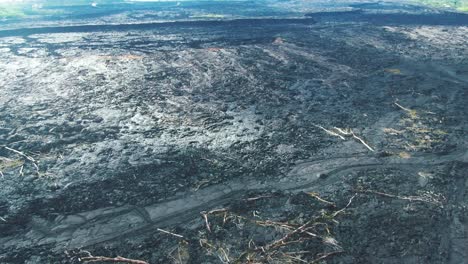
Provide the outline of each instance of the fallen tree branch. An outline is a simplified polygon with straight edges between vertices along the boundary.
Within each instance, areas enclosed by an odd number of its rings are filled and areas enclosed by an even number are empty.
[[[409,112],[413,111],[411,109],[404,107],[396,102],[394,102],[395,105],[401,109],[405,111]]]
[[[298,257],[296,257],[286,253],[282,253],[282,255],[288,258],[290,258],[303,263],[308,263],[308,262]]]
[[[353,200],[357,195],[358,194],[354,194],[349,200],[346,206],[343,208],[333,213],[332,216],[333,218],[337,216],[339,214],[345,211],[351,204]]]
[[[333,252],[332,252],[320,254],[321,256],[309,263],[312,263],[310,264],[317,263],[322,260],[331,256],[344,253],[344,251],[335,251]]]
[[[224,249],[220,247],[218,250],[218,251],[222,251],[220,252],[224,254],[222,256],[219,254],[217,254],[219,259],[224,263],[229,263],[231,262],[229,257],[225,250]]]
[[[350,133],[349,130],[345,130],[337,127],[332,127],[340,133],[344,135],[351,135],[351,131]]]
[[[385,193],[371,190],[364,190],[360,189],[362,190],[356,190],[357,192],[374,194],[389,198],[411,201],[411,202],[415,201],[428,203],[433,204],[439,206],[443,206],[442,202],[437,200],[433,197],[413,196],[402,196]]]
[[[5,149],[14,153],[28,160],[32,163],[35,168],[37,175],[39,175],[39,167],[36,160],[30,156],[22,152],[11,148],[4,145],[0,146],[4,148],[6,148]]]
[[[204,212],[201,212],[202,217],[203,216],[207,230],[211,233],[211,230],[208,219],[208,213]]]
[[[325,131],[327,134],[341,138],[342,140],[346,140],[343,136],[330,130],[324,128],[324,127],[318,125],[314,125],[317,127]]]
[[[414,110],[404,107],[396,102],[394,102],[395,105],[406,112],[410,117],[411,119],[415,119],[419,116],[417,116],[417,112],[418,111]]]
[[[266,198],[271,198],[274,196],[270,195],[264,195],[262,196],[255,197],[244,199],[247,201],[253,201]]]
[[[351,133],[353,137],[354,138],[361,142],[363,145],[371,151],[374,152],[374,149],[367,144],[364,140],[359,137],[355,135],[353,131],[351,131]]]
[[[317,127],[323,130],[327,133],[331,135],[339,137],[343,140],[347,140],[346,139],[344,136],[348,137],[351,136],[355,139],[359,141],[361,143],[368,149],[373,152],[375,151],[374,149],[361,138],[354,133],[351,129],[342,129],[337,127],[333,127],[337,132],[332,131],[324,128],[324,127],[318,125],[314,125]]]
[[[208,219],[208,215],[211,214],[225,212],[228,210],[225,208],[221,208],[219,209],[214,209],[208,212],[205,211],[201,212],[201,214],[203,217],[205,221],[206,227],[209,232],[211,232],[211,230]]]
[[[273,242],[266,246],[265,247],[266,250],[271,250],[269,249],[275,248],[282,245],[286,244],[285,241],[292,237],[295,234],[299,233],[304,232],[307,226],[311,224],[314,220],[311,220],[294,230],[290,232],[280,239],[277,240]],[[315,237],[320,238],[320,236],[309,232],[306,233],[309,235]]]
[[[333,203],[323,199],[324,198],[319,197],[319,195],[317,193],[313,192],[308,192],[307,194],[313,197],[319,201],[329,205],[333,207],[335,207],[337,206]]]
[[[90,256],[88,257],[84,257],[80,258],[80,261],[85,262],[111,262],[137,264],[149,264],[148,262],[140,260],[131,259],[125,258],[118,256],[114,258],[99,256]]]
[[[168,234],[176,237],[183,238],[184,238],[182,235],[176,234],[162,229],[158,228],[157,227],[157,231],[161,231],[160,232]]]

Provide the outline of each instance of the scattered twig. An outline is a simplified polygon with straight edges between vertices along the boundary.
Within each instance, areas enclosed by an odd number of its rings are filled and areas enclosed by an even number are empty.
[[[27,155],[20,151],[10,148],[6,146],[3,146],[4,148],[21,156],[34,163],[36,163],[36,160],[30,156]]]
[[[292,256],[288,254],[284,253],[282,253],[283,255],[284,256],[288,258],[290,258],[303,263],[308,263],[308,262],[298,257]]]
[[[30,156],[22,152],[11,148],[4,145],[1,146],[7,150],[19,155],[28,160],[32,163],[35,168],[37,174],[39,175],[39,167],[36,160]]]
[[[248,198],[247,197],[246,201],[253,201],[265,198],[271,198],[274,196],[270,195],[265,195],[256,197]]]
[[[298,251],[294,252],[286,252],[284,253],[292,255],[295,254],[308,254],[312,252],[310,251]]]
[[[353,200],[357,195],[358,194],[354,194],[349,200],[346,206],[343,208],[333,213],[332,216],[333,218],[337,216],[339,214],[345,211],[351,204]]]
[[[326,129],[323,127],[319,125],[314,125],[317,127],[325,131],[327,134],[341,138],[343,140],[345,140],[345,138],[341,135],[330,130]]]
[[[205,224],[208,231],[209,232],[211,233],[211,230],[208,219],[208,213],[204,212],[201,212],[201,214],[203,217],[205,221]]]
[[[394,102],[395,105],[406,112],[410,117],[410,118],[415,119],[419,116],[417,116],[417,112],[418,111],[414,110],[404,107],[396,102]]]
[[[307,194],[315,198],[319,201],[334,207],[335,207],[337,206],[333,203],[323,199],[320,197],[319,197],[317,193],[313,192],[308,192]]]
[[[396,102],[394,102],[395,105],[401,109],[408,112],[411,112],[412,110],[408,108],[404,107],[398,103]]]
[[[273,226],[277,231],[280,227],[284,233],[279,239],[275,239],[262,246],[255,244],[252,239],[248,242],[248,250],[235,259],[230,259],[228,248],[222,248],[218,243],[211,245],[207,239],[199,239],[200,246],[206,249],[210,254],[218,257],[222,263],[271,263],[276,262],[281,259],[285,261],[310,263],[310,259],[314,255],[304,255],[313,253],[309,251],[288,252],[287,250],[292,245],[302,245],[305,241],[314,240],[318,240],[335,252],[326,253],[315,255],[316,258],[313,263],[316,263],[326,258],[343,252],[337,241],[330,235],[327,222],[322,222],[322,220],[329,221],[349,208],[357,194],[356,192],[349,200],[345,207],[337,211],[334,209],[335,213],[331,212],[324,217],[319,216],[309,220],[301,225],[296,223],[278,222],[267,220],[256,220],[241,216],[235,215],[224,208],[200,212],[205,221],[206,228],[210,233],[216,224],[209,222],[209,215],[214,214],[221,219],[224,218],[223,222],[226,223],[226,219],[234,219],[234,224],[237,219],[254,223],[261,226]],[[320,197],[315,193],[309,193],[321,202],[332,205],[336,208],[335,204]],[[254,201],[265,197],[260,196],[258,197],[252,197]],[[328,234],[321,234],[325,229]],[[326,225],[323,227],[317,228],[318,225]]]
[[[210,182],[209,180],[203,180],[197,183],[197,184],[193,189],[193,191],[197,191],[204,185]]]
[[[230,263],[230,259],[228,255],[224,249],[220,247],[218,251],[221,251],[223,254],[223,256],[218,255],[218,256],[223,263]]]
[[[137,260],[125,258],[118,256],[114,258],[100,256],[94,257],[96,256],[91,256],[87,257],[84,257],[80,258],[81,261],[86,262],[114,262],[121,263],[140,264],[149,264],[148,262],[140,260]]]
[[[344,130],[340,128],[336,127],[332,127],[340,133],[344,135],[351,135],[351,132],[348,130]]]
[[[254,220],[253,223],[254,223],[261,226],[272,226],[278,228],[284,229],[289,231],[294,230],[294,226],[287,224],[288,223],[277,222],[269,220],[264,221],[258,220]],[[245,220],[251,221],[253,221],[249,219],[247,219]]]
[[[218,213],[225,212],[228,210],[225,208],[221,208],[217,209],[214,209],[206,213],[209,215],[209,214],[213,214]]]
[[[0,169],[0,175],[3,179],[4,177],[4,175],[2,171]]]
[[[85,254],[87,255],[84,257],[80,257],[77,259],[81,262],[115,262],[120,263],[141,264],[149,264],[148,262],[140,260],[130,259],[119,256],[115,257],[115,258],[100,256],[94,256],[88,251],[83,250],[82,252],[80,249],[80,253]],[[68,255],[69,255],[67,251],[64,252]]]
[[[285,235],[284,237],[275,241],[271,243],[265,247],[267,250],[278,247],[278,246],[283,245],[284,245],[286,240],[287,240],[294,235],[294,234],[303,232],[307,226],[311,224],[314,220],[310,220],[301,226]],[[308,234],[315,237],[319,237],[318,235],[308,232]]]
[[[185,238],[181,235],[177,234],[158,228],[157,228],[158,231],[171,235],[176,236],[174,237]]]
[[[351,131],[351,133],[353,137],[354,138],[358,140],[367,148],[371,151],[374,152],[374,149],[367,144],[364,140],[359,137],[355,135],[353,131]]]
[[[310,263],[312,264],[317,263],[322,260],[331,256],[344,253],[344,251],[335,251],[333,252],[332,252],[320,254],[320,257],[319,257],[311,262]]]
[[[211,230],[208,219],[208,215],[211,214],[225,212],[228,210],[225,208],[221,208],[219,209],[214,209],[208,212],[205,211],[201,212],[201,214],[203,217],[205,221],[206,227],[209,232],[211,232]]]
[[[337,132],[332,131],[324,128],[324,127],[318,125],[314,125],[317,127],[323,130],[327,133],[331,135],[339,137],[343,140],[345,140],[347,139],[343,136],[347,136],[347,137],[351,136],[356,139],[365,146],[369,150],[374,152],[375,150],[361,138],[354,133],[351,129],[347,129],[347,130],[336,127],[333,127]]]
[[[385,197],[398,199],[403,200],[411,201],[411,202],[415,201],[428,203],[433,204],[438,206],[442,206],[442,202],[437,200],[432,197],[432,199],[427,198],[419,196],[402,196],[385,193],[371,190],[355,190],[358,192],[365,193],[369,193],[379,195]]]
[[[8,221],[2,217],[0,217],[0,219],[1,221],[6,223]]]

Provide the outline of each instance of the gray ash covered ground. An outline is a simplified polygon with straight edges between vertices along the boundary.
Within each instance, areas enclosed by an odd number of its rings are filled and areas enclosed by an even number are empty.
[[[0,31],[0,220],[0,263],[77,263],[90,252],[95,256],[122,256],[154,263],[300,263],[304,262],[329,263],[464,263],[468,257],[467,137],[468,65],[467,16],[412,6],[376,4],[354,5],[343,4],[333,12],[315,12],[305,3],[297,1],[303,16],[282,15],[251,17],[234,16],[230,19],[196,13],[201,19],[118,25],[73,25],[15,29]],[[268,13],[277,8],[294,8],[294,4],[279,2],[270,5]]]

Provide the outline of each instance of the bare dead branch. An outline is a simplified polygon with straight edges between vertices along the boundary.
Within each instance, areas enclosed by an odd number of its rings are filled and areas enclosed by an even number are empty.
[[[314,125],[317,127],[323,130],[327,133],[331,135],[339,137],[343,140],[345,140],[347,139],[343,136],[351,136],[357,140],[365,146],[369,150],[374,152],[375,150],[361,138],[355,134],[352,130],[337,128],[339,127],[333,127],[337,132],[332,131],[324,128],[324,127],[318,125]]]
[[[209,232],[211,233],[211,230],[208,219],[208,213],[204,212],[201,212],[201,214],[203,217],[205,221],[205,224],[208,231]]]
[[[285,235],[284,237],[273,242],[266,246],[265,248],[268,250],[272,249],[285,244],[285,242],[295,234],[302,232],[306,229],[305,228],[313,222],[313,220],[310,220],[301,226]],[[317,235],[312,233],[308,234],[314,237],[320,237]]]
[[[345,130],[337,127],[332,127],[340,133],[344,135],[351,135],[351,131],[350,133],[349,130]]]
[[[412,110],[408,108],[404,107],[398,103],[396,102],[394,102],[395,105],[401,109],[408,112],[411,112]]]
[[[315,259],[311,262],[310,262],[311,264],[318,263],[322,260],[334,255],[341,254],[345,252],[343,251],[335,251],[333,252],[326,253],[320,254],[320,256],[316,259]]]
[[[219,259],[224,263],[230,263],[230,259],[228,255],[224,249],[220,247],[218,251],[220,251],[222,253],[222,257],[221,255],[218,255]]]
[[[355,135],[353,131],[351,131],[351,133],[353,137],[354,138],[361,142],[363,145],[371,151],[374,152],[375,150],[371,147],[362,139],[356,135]]]
[[[4,145],[2,145],[2,147],[9,151],[10,151],[28,160],[32,163],[35,168],[37,175],[39,175],[39,167],[36,160],[30,156],[22,152],[11,148]]]
[[[204,185],[210,182],[209,180],[203,180],[197,183],[197,184],[193,189],[193,191],[197,191]]]
[[[298,257],[293,256],[286,253],[282,253],[283,255],[284,256],[288,258],[290,258],[303,263],[308,263],[308,262]]]
[[[256,197],[248,198],[247,197],[246,201],[253,201],[266,198],[271,198],[274,196],[270,195],[265,195]]]
[[[292,255],[297,254],[308,254],[312,252],[310,251],[297,251],[293,252],[286,252],[284,253]]]
[[[206,213],[209,215],[209,214],[213,214],[218,213],[225,212],[228,210],[225,208],[221,208],[217,209],[214,209]]]
[[[428,203],[433,204],[439,206],[443,206],[442,202],[438,200],[437,200],[433,197],[413,196],[402,196],[385,193],[371,190],[356,190],[359,192],[363,193],[367,193],[379,195],[385,197],[397,199],[410,201],[413,202],[415,201]]]
[[[285,229],[289,231],[294,230],[294,226],[291,225],[286,223],[281,222],[277,222],[269,220],[264,221],[258,220],[253,220],[247,219],[245,220],[252,221],[256,224],[262,226],[271,226]]]
[[[349,200],[346,206],[343,208],[337,211],[332,214],[332,217],[336,217],[339,214],[345,211],[351,204],[353,200],[357,195],[358,194],[354,194]]]
[[[317,127],[325,131],[327,134],[341,138],[343,140],[345,140],[345,138],[341,135],[330,130],[326,129],[323,127],[319,125],[314,125]]]
[[[206,227],[209,232],[211,232],[210,224],[209,223],[208,219],[208,215],[218,213],[226,212],[229,211],[225,208],[222,208],[218,209],[214,209],[208,212],[204,211],[200,213],[203,217],[205,221]],[[223,221],[225,222],[226,220],[226,214]]]
[[[308,192],[307,194],[313,197],[319,201],[334,207],[335,207],[337,206],[333,203],[323,199],[324,198],[319,197],[319,195],[317,193],[313,192]]]
[[[148,262],[140,260],[137,260],[125,258],[118,256],[114,258],[99,256],[90,256],[88,257],[84,257],[80,258],[80,261],[87,262],[111,262],[137,264],[149,264]]]
[[[183,238],[184,238],[182,235],[176,234],[162,229],[158,228],[157,229],[157,230],[163,233],[165,233],[176,237]]]

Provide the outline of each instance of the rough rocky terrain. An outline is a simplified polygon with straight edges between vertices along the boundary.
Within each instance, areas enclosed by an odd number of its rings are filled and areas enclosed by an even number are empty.
[[[256,17],[115,25],[74,25],[2,30],[0,36],[0,263],[81,263],[89,256],[123,257],[156,263],[465,263],[468,258],[468,149],[467,132],[468,70],[468,15],[443,12],[407,5],[364,4],[327,12],[305,9],[301,17]]]

